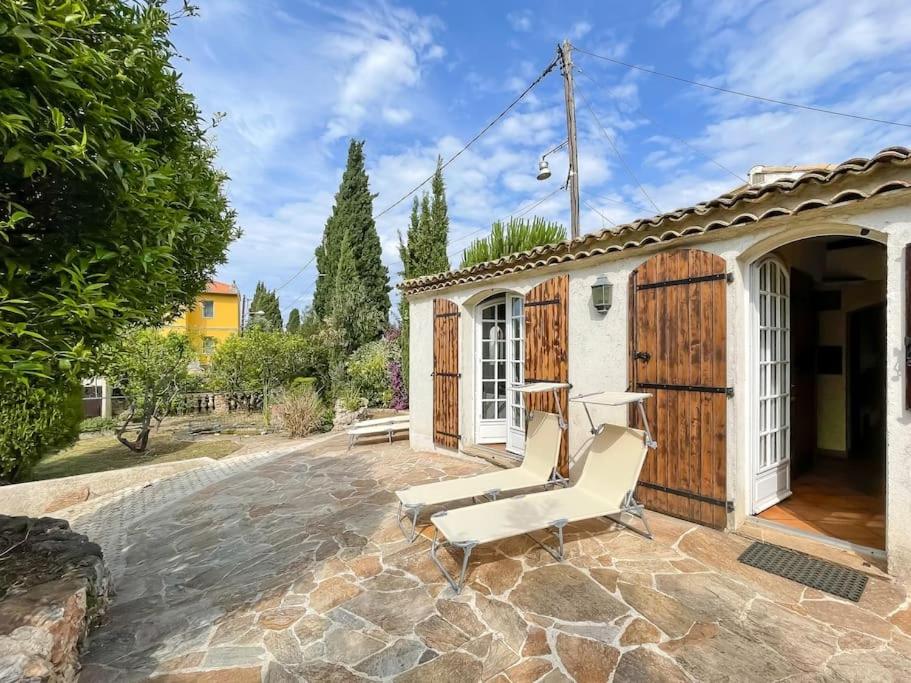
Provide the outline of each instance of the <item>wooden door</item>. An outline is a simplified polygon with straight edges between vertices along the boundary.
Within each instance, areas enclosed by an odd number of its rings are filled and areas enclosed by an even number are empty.
[[[725,527],[727,511],[726,490],[726,276],[724,258],[700,250],[683,249],[654,256],[632,272],[630,283],[630,377],[632,390],[654,394],[646,403],[649,424],[658,446],[650,450],[637,487],[637,498],[651,509],[718,528]],[[631,412],[632,423],[641,426],[639,416]]]
[[[559,275],[538,285],[527,293],[524,306],[525,324],[525,348],[524,377],[526,383],[538,381],[553,382],[568,382],[568,275]],[[552,393],[526,394],[526,405],[529,410],[538,410],[556,413],[561,412],[567,418],[568,389],[560,390],[560,411],[556,406]],[[558,464],[558,470],[562,476],[569,476],[568,440],[564,430]]]
[[[459,447],[460,436],[459,431],[459,315],[458,307],[454,302],[443,299],[434,299],[433,304],[434,315],[433,336],[433,417],[434,443],[447,448],[455,449]]]

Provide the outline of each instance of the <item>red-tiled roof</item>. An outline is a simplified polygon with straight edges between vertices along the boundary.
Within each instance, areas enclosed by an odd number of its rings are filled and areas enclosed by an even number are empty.
[[[484,280],[543,266],[553,265],[722,229],[728,229],[773,217],[794,215],[805,211],[857,201],[892,191],[911,189],[911,148],[893,147],[883,150],[872,157],[850,159],[829,170],[808,172],[795,179],[785,179],[760,186],[743,186],[717,198],[693,206],[556,243],[544,245],[465,268],[413,278],[403,282],[398,286],[406,295]],[[886,175],[889,168],[902,168],[901,177],[886,178],[880,183],[861,183],[862,179],[880,172]],[[755,212],[751,206],[769,204]],[[871,186],[864,188],[853,186],[855,182]],[[805,192],[820,195],[802,197]]]
[[[206,293],[219,294],[238,294],[238,290],[233,284],[229,284],[213,280],[209,282],[205,290]]]

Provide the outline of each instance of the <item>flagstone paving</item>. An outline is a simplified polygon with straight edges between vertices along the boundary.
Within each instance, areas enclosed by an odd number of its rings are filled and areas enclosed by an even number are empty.
[[[567,527],[567,561],[558,563],[526,537],[475,550],[469,584],[460,596],[453,595],[428,557],[426,537],[406,544],[395,522],[395,490],[411,484],[482,471],[492,466],[460,458],[409,451],[406,444],[361,446],[346,454],[340,439],[275,458],[175,500],[166,507],[134,521],[126,531],[118,595],[107,621],[92,637],[80,681],[344,681],[367,680],[426,681],[645,681],[908,680],[911,676],[911,606],[902,587],[876,578],[856,605],[737,563],[736,558],[749,540],[652,514],[653,542],[600,520]]]

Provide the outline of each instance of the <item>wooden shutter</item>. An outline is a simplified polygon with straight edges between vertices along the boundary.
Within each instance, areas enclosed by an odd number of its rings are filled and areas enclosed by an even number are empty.
[[[538,285],[527,293],[524,306],[525,326],[525,381],[568,382],[568,275],[560,275]],[[526,394],[526,405],[529,409],[558,413],[552,393]],[[567,434],[564,430],[558,464],[561,475],[568,476],[569,470]],[[568,390],[562,390],[559,394],[563,417],[567,417]]]
[[[700,250],[684,249],[654,256],[632,272],[630,286],[630,377],[632,390],[654,394],[646,403],[648,419],[658,447],[650,451],[637,487],[637,498],[651,509],[719,528],[725,527],[727,513],[726,460],[726,318],[726,265],[723,258]],[[641,426],[638,414],[631,414],[632,423]]]
[[[443,299],[434,299],[433,304],[434,315],[433,336],[433,399],[434,443],[447,448],[458,449],[460,437],[459,430],[459,315],[458,307],[454,302]]]

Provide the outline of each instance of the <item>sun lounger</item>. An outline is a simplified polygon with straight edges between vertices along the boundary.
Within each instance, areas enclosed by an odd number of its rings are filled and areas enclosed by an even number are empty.
[[[356,444],[359,437],[364,436],[377,436],[386,435],[391,443],[393,435],[410,430],[410,415],[399,415],[389,417],[366,420],[353,424],[346,429],[346,433],[348,436],[348,451]]]
[[[646,455],[650,438],[645,431],[607,424],[599,428],[592,442],[578,482],[570,487],[515,497],[455,510],[438,512],[430,518],[436,529],[430,552],[432,558],[455,591],[459,592],[464,584],[469,558],[473,549],[478,545],[546,529],[553,529],[558,544],[556,549],[534,540],[558,560],[563,560],[563,530],[566,525],[578,521],[605,516],[651,539],[651,534],[641,505],[636,502],[633,496]],[[437,554],[446,545],[463,550],[461,572],[458,581],[444,568]],[[629,526],[619,518],[624,512],[637,517],[644,526],[644,532]]]
[[[536,487],[567,483],[556,471],[563,429],[560,415],[535,411],[528,420],[524,458],[520,467],[466,477],[416,486],[397,492],[399,500],[399,526],[406,538],[413,542],[416,536],[417,521],[421,510],[430,506],[483,497],[494,500],[501,494]],[[411,530],[406,530],[402,522],[404,513],[411,517]]]

